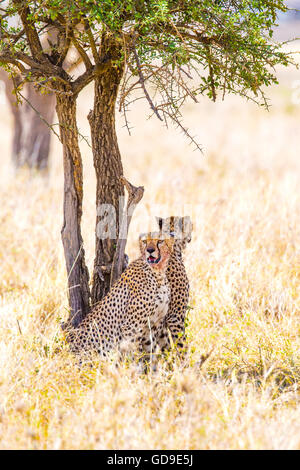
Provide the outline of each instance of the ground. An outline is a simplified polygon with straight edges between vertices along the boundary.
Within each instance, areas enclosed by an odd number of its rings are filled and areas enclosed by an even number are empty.
[[[2,102],[0,110],[1,134],[1,174],[0,178],[1,206],[0,254],[1,268],[0,293],[0,447],[30,449],[101,449],[105,448],[222,449],[300,449],[300,415],[299,390],[300,368],[300,190],[299,125],[300,119],[299,72],[279,70],[280,86],[269,90],[272,105],[270,113],[249,102],[234,97],[212,103],[203,97],[198,105],[187,106],[183,113],[186,122],[202,144],[204,153],[194,152],[177,130],[163,128],[158,120],[143,120],[147,105],[138,103],[128,117],[134,127],[131,138],[125,132],[122,119],[118,116],[118,131],[126,176],[134,185],[145,185],[145,194],[134,215],[127,251],[131,259],[138,255],[137,234],[155,228],[155,216],[181,215],[185,204],[185,214],[192,217],[194,224],[193,240],[187,247],[185,261],[191,284],[191,296],[187,330],[190,353],[188,366],[183,371],[178,364],[172,369],[163,361],[155,374],[140,375],[133,364],[123,364],[118,368],[107,362],[79,369],[63,342],[59,322],[67,317],[66,275],[60,235],[62,220],[62,156],[59,142],[52,140],[50,176],[29,178],[26,172],[15,178],[11,170],[9,157],[12,121],[6,104]],[[95,182],[90,149],[83,140],[82,147],[85,172],[83,232],[88,265],[93,263],[95,209],[94,204]],[[88,136],[87,115],[92,103],[92,91],[89,87],[80,97],[78,114],[81,133]],[[201,365],[201,356],[209,353],[209,358]]]

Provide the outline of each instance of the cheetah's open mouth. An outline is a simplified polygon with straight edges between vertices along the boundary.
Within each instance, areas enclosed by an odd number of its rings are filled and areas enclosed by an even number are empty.
[[[160,259],[161,261],[161,256],[158,256],[157,258],[151,255],[147,258],[147,262],[150,264],[155,264],[159,263]]]

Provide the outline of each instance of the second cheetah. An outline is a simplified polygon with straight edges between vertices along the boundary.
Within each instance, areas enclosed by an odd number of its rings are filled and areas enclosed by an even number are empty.
[[[191,242],[191,235],[193,227],[190,217],[172,216],[164,219],[160,217],[156,217],[161,233],[165,236],[169,236],[174,238],[174,248],[169,261],[166,273],[170,288],[171,295],[167,314],[163,321],[157,334],[158,336],[157,341],[161,350],[170,349],[170,335],[174,344],[179,350],[183,350],[186,344],[185,331],[185,323],[189,297],[189,283],[182,257],[182,252],[185,248],[187,243]]]

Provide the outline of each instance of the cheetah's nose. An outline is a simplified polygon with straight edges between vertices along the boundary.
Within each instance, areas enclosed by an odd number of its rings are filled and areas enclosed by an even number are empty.
[[[151,254],[156,250],[153,248],[147,248],[147,252],[150,254]]]

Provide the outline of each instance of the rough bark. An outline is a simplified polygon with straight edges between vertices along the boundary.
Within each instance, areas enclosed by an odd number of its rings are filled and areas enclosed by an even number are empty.
[[[78,131],[76,121],[76,97],[58,93],[56,109],[60,126],[60,133],[63,146],[64,178],[64,218],[62,230],[62,239],[66,263],[68,278],[70,312],[69,323],[76,328],[89,310],[89,274],[85,262],[85,257],[81,232],[82,201],[83,193],[82,162],[78,139]]]
[[[104,57],[113,58],[113,64],[107,67],[105,72],[95,78],[94,106],[88,117],[91,129],[94,165],[97,179],[96,200],[97,213],[96,224],[96,249],[94,265],[92,293],[92,304],[97,303],[108,292],[110,285],[111,270],[119,231],[120,218],[123,211],[124,189],[120,178],[123,173],[123,169],[117,139],[115,127],[115,108],[118,90],[123,72],[123,64],[121,58],[121,45],[115,41],[107,32],[102,38],[100,60],[104,61]],[[102,204],[111,204],[115,210],[116,231],[114,238],[100,239],[97,228],[102,219],[99,211]]]
[[[42,95],[37,91],[32,84],[25,84],[23,88],[22,93],[31,104],[33,109],[25,100],[22,104],[18,104],[15,95],[13,94],[14,86],[13,82],[5,71],[0,70],[0,78],[5,84],[5,90],[7,99],[14,119],[14,123],[12,147],[12,160],[15,167],[18,168],[26,166],[32,169],[48,169],[51,129],[42,120],[33,108],[37,110],[47,123],[52,124],[55,110],[55,97],[54,93]],[[15,81],[18,82],[19,78],[15,76]]]

